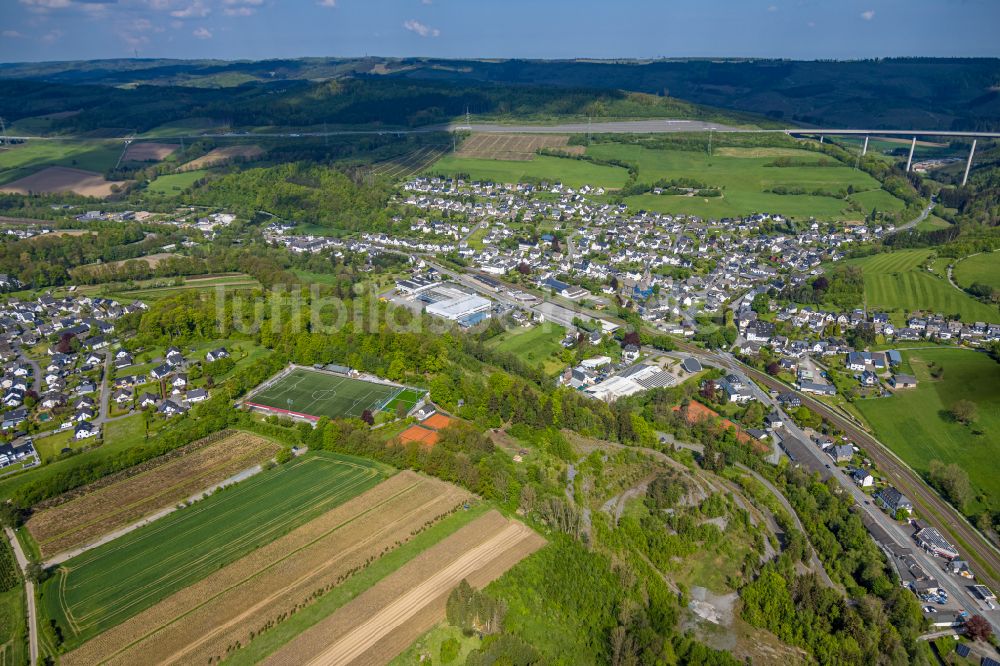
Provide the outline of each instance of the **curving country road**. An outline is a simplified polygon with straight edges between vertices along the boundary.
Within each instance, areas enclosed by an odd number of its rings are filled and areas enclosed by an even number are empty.
[[[28,621],[30,665],[35,666],[38,662],[38,653],[37,614],[36,610],[34,584],[27,575],[27,568],[29,563],[13,530],[5,526],[4,530],[13,548],[17,562],[22,572],[24,578],[26,595]]]

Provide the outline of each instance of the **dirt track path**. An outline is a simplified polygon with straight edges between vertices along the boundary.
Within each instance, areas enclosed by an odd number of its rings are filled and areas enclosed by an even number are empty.
[[[312,666],[337,666],[351,663],[396,628],[420,612],[435,599],[454,587],[464,578],[535,533],[519,523],[512,523],[486,542],[472,549],[356,627],[306,663]]]

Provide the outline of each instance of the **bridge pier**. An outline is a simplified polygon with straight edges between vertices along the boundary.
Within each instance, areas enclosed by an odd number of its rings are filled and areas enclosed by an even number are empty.
[[[863,156],[865,156],[867,152],[869,140],[869,136],[865,136],[864,142],[861,154]]]
[[[911,169],[912,161],[915,149],[916,137],[914,136],[912,140],[906,167],[906,172],[909,173]]]
[[[961,186],[964,187],[966,186],[971,166],[977,143],[977,139],[973,139],[972,145],[970,151],[964,173]]]

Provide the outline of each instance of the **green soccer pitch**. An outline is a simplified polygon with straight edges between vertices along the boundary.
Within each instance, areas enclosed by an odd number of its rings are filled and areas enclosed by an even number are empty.
[[[375,413],[388,407],[390,403],[405,402],[410,409],[419,400],[420,392],[400,386],[388,385],[302,368],[296,368],[270,386],[251,396],[246,402],[247,406],[263,408],[275,412],[315,419],[325,416],[330,418],[359,417],[367,410]]]

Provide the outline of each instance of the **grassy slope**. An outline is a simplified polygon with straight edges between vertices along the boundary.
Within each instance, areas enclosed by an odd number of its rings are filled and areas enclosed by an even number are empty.
[[[81,467],[89,466],[114,454],[144,441],[144,428],[141,414],[106,424],[103,445],[87,452],[32,469],[27,472],[0,481],[0,499],[8,499],[17,488],[39,479],[50,477],[59,472]]]
[[[953,276],[956,283],[963,287],[968,287],[975,283],[980,283],[989,285],[996,289],[1000,290],[1000,255],[993,253],[984,253],[957,261],[954,265]]]
[[[124,147],[119,142],[105,141],[87,141],[77,142],[43,141],[38,140],[18,145],[10,149],[0,151],[0,184],[8,183],[50,166],[64,166],[102,173],[115,165]]]
[[[849,199],[858,203],[862,208],[865,213],[869,213],[873,207],[879,210],[895,212],[905,209],[905,203],[888,192],[881,189],[868,190],[850,195]]]
[[[513,353],[530,366],[540,364],[545,372],[550,373],[554,372],[564,365],[557,357],[562,350],[560,342],[566,335],[565,328],[555,325],[542,325],[529,328],[517,328],[504,333],[491,341],[490,345],[499,351]]]
[[[554,182],[558,181],[570,187],[578,187],[586,185],[616,188],[623,186],[627,179],[627,172],[624,168],[592,164],[586,161],[546,156],[538,156],[529,161],[505,161],[454,157],[449,155],[434,163],[426,172],[433,174],[453,174],[464,173],[474,180],[489,180],[505,183],[515,183],[527,178],[548,179]]]
[[[942,348],[904,351],[904,357],[918,378],[918,387],[883,399],[860,400],[855,403],[874,428],[879,438],[919,472],[926,472],[931,459],[958,463],[967,471],[977,492],[986,493],[994,510],[1000,507],[1000,478],[996,473],[996,461],[1000,455],[1000,442],[995,435],[1000,429],[1000,365],[984,354],[968,350]],[[953,422],[944,414],[959,399],[970,399],[978,405],[978,420],[973,429]],[[942,379],[932,380],[927,366],[931,361],[945,367]],[[973,430],[981,430],[984,434],[976,435]]]
[[[668,213],[685,213],[717,217],[739,215],[757,212],[776,212],[795,217],[815,217],[827,219],[860,219],[861,214],[849,211],[848,202],[833,197],[804,195],[781,195],[763,192],[767,188],[782,186],[793,188],[836,190],[852,185],[857,191],[879,190],[879,183],[866,174],[846,166],[812,167],[767,167],[776,158],[772,156],[756,157],[754,152],[717,154],[710,158],[707,153],[673,150],[653,150],[639,146],[607,143],[588,146],[587,154],[597,157],[622,160],[639,165],[639,181],[652,182],[661,178],[692,178],[711,186],[725,187],[723,196],[711,198],[646,195],[628,198],[630,206]],[[796,159],[818,161],[822,156],[816,153],[792,150]]]
[[[865,295],[869,309],[893,311],[920,310],[949,314],[959,314],[963,321],[985,321],[1000,322],[1000,316],[995,308],[977,301],[949,284],[944,277],[922,269],[931,250],[916,249],[876,255],[871,257],[844,262],[862,267],[865,279]]]
[[[188,188],[207,173],[207,170],[202,169],[161,176],[148,185],[147,190],[150,194],[165,196],[176,194]]]
[[[479,504],[466,511],[462,511],[451,515],[417,535],[410,541],[386,554],[321,597],[314,603],[299,611],[287,620],[260,634],[248,645],[228,656],[226,663],[235,666],[256,664],[275,651],[405,564],[424,551],[482,515],[492,508],[489,504]]]
[[[0,593],[0,666],[20,666],[28,662],[26,614],[24,603],[25,599],[23,585],[19,585],[13,589]]]
[[[210,573],[379,483],[389,473],[379,464],[331,453],[310,454],[269,472],[263,473],[213,496],[66,562],[63,569],[43,586],[42,607],[48,617],[56,619],[63,629],[68,649],[151,606],[172,593],[205,577]],[[67,609],[75,619],[76,630],[70,624]]]
[[[915,228],[921,231],[931,231],[939,229],[944,229],[950,227],[951,223],[946,220],[935,215],[929,215],[928,217],[917,224]]]

